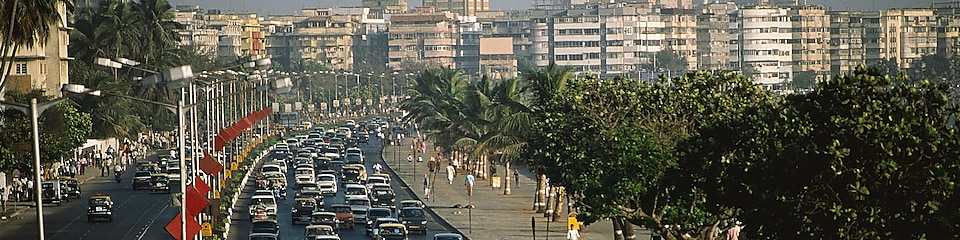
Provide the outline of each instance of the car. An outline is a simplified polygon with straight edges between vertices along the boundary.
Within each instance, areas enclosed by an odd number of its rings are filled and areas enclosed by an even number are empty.
[[[267,233],[250,233],[248,239],[251,240],[279,240],[279,236],[275,234]]]
[[[150,163],[146,163],[148,164],[143,164],[137,167],[137,170],[140,171],[148,171],[153,174],[157,174],[161,173],[161,169],[159,165],[158,164]]]
[[[436,233],[438,234],[434,234],[433,240],[462,240],[465,238],[461,235],[456,233]]]
[[[383,184],[375,184],[371,189],[369,194],[369,198],[373,207],[378,207],[395,208],[395,193],[389,185]]]
[[[255,195],[251,198],[250,203],[250,214],[252,217],[257,215],[259,208],[263,208],[264,213],[268,216],[277,216],[277,204],[276,199],[272,196]]]
[[[388,218],[392,217],[392,210],[389,208],[369,208],[367,212],[366,220],[365,224],[367,225],[367,235],[370,235],[372,229],[377,227],[373,225],[377,219],[382,218]]]
[[[80,198],[82,194],[81,187],[78,180],[74,178],[64,177],[60,177],[60,181],[62,185],[66,187],[67,191],[66,192],[69,197],[72,197],[78,199]]]
[[[389,174],[383,173],[378,173],[370,175],[370,177],[377,177],[382,178],[386,180],[387,181],[383,183],[389,184],[391,180],[391,178]],[[369,180],[369,177],[368,178]]]
[[[336,214],[336,218],[339,222],[341,227],[347,227],[352,230],[355,228],[355,224],[354,220],[355,218],[352,210],[350,206],[343,204],[335,204],[331,206],[331,210]]]
[[[397,218],[389,217],[380,217],[367,226],[367,232],[366,234],[372,238],[375,234],[378,228],[381,224],[390,223],[401,224],[401,223]]]
[[[318,205],[315,199],[311,198],[295,198],[294,201],[295,201],[294,205],[291,209],[291,214],[292,224],[296,225],[301,223],[306,224],[310,224],[313,212],[317,210]]]
[[[371,207],[371,201],[366,197],[353,197],[355,198],[350,198],[346,200],[347,205],[351,207],[351,211],[353,212],[355,222],[366,223],[366,216],[368,211]]]
[[[89,197],[88,205],[87,218],[88,221],[94,221],[100,219],[106,219],[106,221],[112,221],[112,211],[113,203],[109,195],[97,193]]]
[[[279,225],[277,221],[273,219],[267,219],[265,220],[256,220],[252,222],[251,227],[251,234],[261,233],[265,233],[272,234],[280,238],[279,233],[280,235],[280,229]]]
[[[311,216],[310,225],[326,225],[332,227],[334,230],[334,232],[338,232],[340,227],[343,226],[337,217],[337,213],[326,211],[314,211]]]
[[[352,198],[367,198],[368,194],[368,192],[365,186],[357,184],[346,184],[344,188],[344,200],[348,200]]]
[[[259,171],[263,174],[274,172],[282,173],[285,174],[286,172],[285,168],[281,166],[278,162],[271,162],[273,163],[263,165]]]
[[[320,235],[322,236],[318,236],[313,240],[340,240],[342,239],[338,236],[334,235],[326,236],[328,235]]]
[[[348,164],[362,164],[364,163],[364,159],[362,155],[361,154],[351,153],[346,153],[344,157],[344,161]]]
[[[418,200],[404,200],[400,202],[400,208],[402,209],[408,207],[414,207],[425,208],[426,206],[424,203]]]
[[[370,189],[376,184],[385,184],[389,187],[389,181],[385,178],[378,176],[371,176],[369,177],[368,177],[365,183],[366,187]]]
[[[181,176],[179,167],[175,168],[171,168],[167,169],[166,174],[170,181],[173,182],[177,182],[181,181]]]
[[[427,224],[426,213],[424,209],[419,207],[406,207],[401,209],[398,213],[398,219],[411,231],[415,230],[420,231],[425,235],[427,231]]]
[[[340,149],[336,147],[330,146],[329,146],[323,149],[323,156],[331,159],[336,160],[340,159]]]
[[[385,224],[381,224],[378,228],[375,235],[373,237],[374,240],[407,240],[407,228],[404,224],[388,223]]]
[[[335,175],[331,174],[318,174],[317,177],[317,184],[319,187],[321,194],[328,195],[332,195],[337,193],[337,180]]]
[[[336,236],[337,232],[334,228],[328,225],[310,225],[304,228],[304,240],[313,240],[320,236]]]
[[[171,193],[170,185],[170,181],[168,177],[164,174],[158,174],[151,177],[150,189],[149,193]]]
[[[135,173],[133,181],[133,188],[134,190],[143,189],[150,189],[151,185],[151,182],[153,173],[149,171],[139,171],[135,172]]]
[[[319,206],[323,207],[324,203],[324,198],[322,194],[317,190],[303,190],[305,191],[301,191],[297,192],[296,197],[299,198],[311,198],[315,200]]]

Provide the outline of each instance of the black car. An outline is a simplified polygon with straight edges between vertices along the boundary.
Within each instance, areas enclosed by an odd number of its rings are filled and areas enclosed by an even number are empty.
[[[380,187],[376,186],[371,189],[370,195],[371,205],[374,207],[378,207],[395,208],[395,194],[393,190],[387,184],[387,187]]]
[[[251,233],[263,233],[274,234],[279,236],[280,232],[279,224],[276,220],[270,219],[264,220],[257,220],[252,223],[251,229]]]
[[[150,182],[150,193],[171,193],[169,178],[165,175],[152,175]]]
[[[316,201],[312,198],[296,198],[295,203],[291,210],[291,216],[293,224],[310,224],[312,215],[314,211],[316,211],[318,205]]]
[[[413,231],[415,230],[420,231],[425,235],[427,231],[427,222],[426,215],[424,209],[417,207],[407,207],[401,209],[398,214],[398,217],[402,224],[406,226],[408,231]]]
[[[392,217],[392,210],[389,208],[371,208],[367,210],[366,221],[366,226],[367,224],[366,231],[368,236],[372,236],[373,229],[375,228],[374,224],[378,218],[388,218]]]

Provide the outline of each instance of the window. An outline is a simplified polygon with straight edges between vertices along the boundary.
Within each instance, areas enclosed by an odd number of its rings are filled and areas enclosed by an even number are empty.
[[[15,74],[19,75],[23,75],[27,74],[27,63],[16,63],[15,66]]]

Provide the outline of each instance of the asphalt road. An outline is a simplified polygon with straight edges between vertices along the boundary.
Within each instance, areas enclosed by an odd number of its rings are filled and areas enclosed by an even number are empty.
[[[81,184],[82,198],[72,200],[59,206],[44,204],[44,229],[47,240],[111,239],[150,239],[167,240],[172,238],[163,227],[177,214],[178,207],[171,206],[171,194],[151,194],[146,190],[132,190],[132,183],[133,171],[127,171],[122,177],[121,183],[115,182],[112,176],[108,177],[96,177]],[[19,218],[5,221],[0,227],[0,239],[37,239],[38,233],[36,223],[36,216],[34,207],[18,214]],[[87,198],[94,193],[104,193],[109,194],[114,202],[113,222],[88,222],[86,216]],[[96,168],[90,168],[82,179],[99,173]],[[175,186],[171,191],[176,193],[180,189]]]
[[[293,188],[295,181],[293,177],[292,170],[288,174],[288,186],[287,193],[289,194],[286,200],[281,200],[278,206],[278,214],[277,218],[281,226],[281,232],[280,234],[282,239],[302,239],[305,225],[292,225],[290,210],[294,203],[293,196],[294,191]],[[245,212],[239,213],[242,219],[238,219],[234,217],[235,220],[231,227],[230,233],[227,239],[236,240],[247,239],[251,224],[249,218]],[[381,160],[381,149],[380,141],[375,138],[371,138],[369,144],[360,144],[360,148],[362,149],[366,160],[365,164],[368,170],[372,171],[375,161]],[[428,213],[428,232],[424,236],[417,233],[413,233],[407,238],[411,240],[430,240],[435,233],[449,232],[452,231],[438,222],[438,217]],[[346,229],[341,229],[339,235],[341,239],[371,239],[365,235],[365,225],[358,223],[354,230]],[[403,200],[410,199],[412,195],[407,187],[403,186],[397,178],[395,174],[389,173],[394,176],[391,185],[396,193],[396,202],[398,203]],[[342,190],[343,184],[338,185],[339,192],[334,196],[329,196],[324,200],[325,206],[328,210],[332,204],[343,203],[344,197]],[[241,197],[240,203],[246,204],[254,189],[251,184],[247,184]],[[383,169],[387,172],[387,167]],[[245,207],[241,208],[246,211]]]

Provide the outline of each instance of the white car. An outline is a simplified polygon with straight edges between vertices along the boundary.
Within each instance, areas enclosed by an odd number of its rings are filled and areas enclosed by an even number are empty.
[[[266,164],[268,165],[263,165],[259,171],[263,174],[274,172],[285,174],[286,170],[284,169],[287,169],[280,166],[281,165],[273,164]]]
[[[315,182],[315,178],[314,169],[310,168],[297,168],[295,171],[295,177],[297,182]]]
[[[366,187],[362,185],[356,184],[347,184],[344,188],[344,199],[347,200],[354,198],[362,198],[367,199],[368,193],[368,191]]]
[[[337,194],[337,180],[335,175],[331,174],[318,174],[316,181],[320,188],[320,192],[323,194]]]
[[[371,189],[374,184],[387,184],[389,187],[389,181],[386,179],[382,177],[376,176],[371,176],[367,178],[366,183],[366,187],[368,190]]]
[[[251,198],[249,206],[250,208],[250,215],[255,217],[258,206],[265,206],[265,211],[268,216],[277,216],[277,204],[276,200],[272,194],[268,196],[264,195],[255,195]]]

